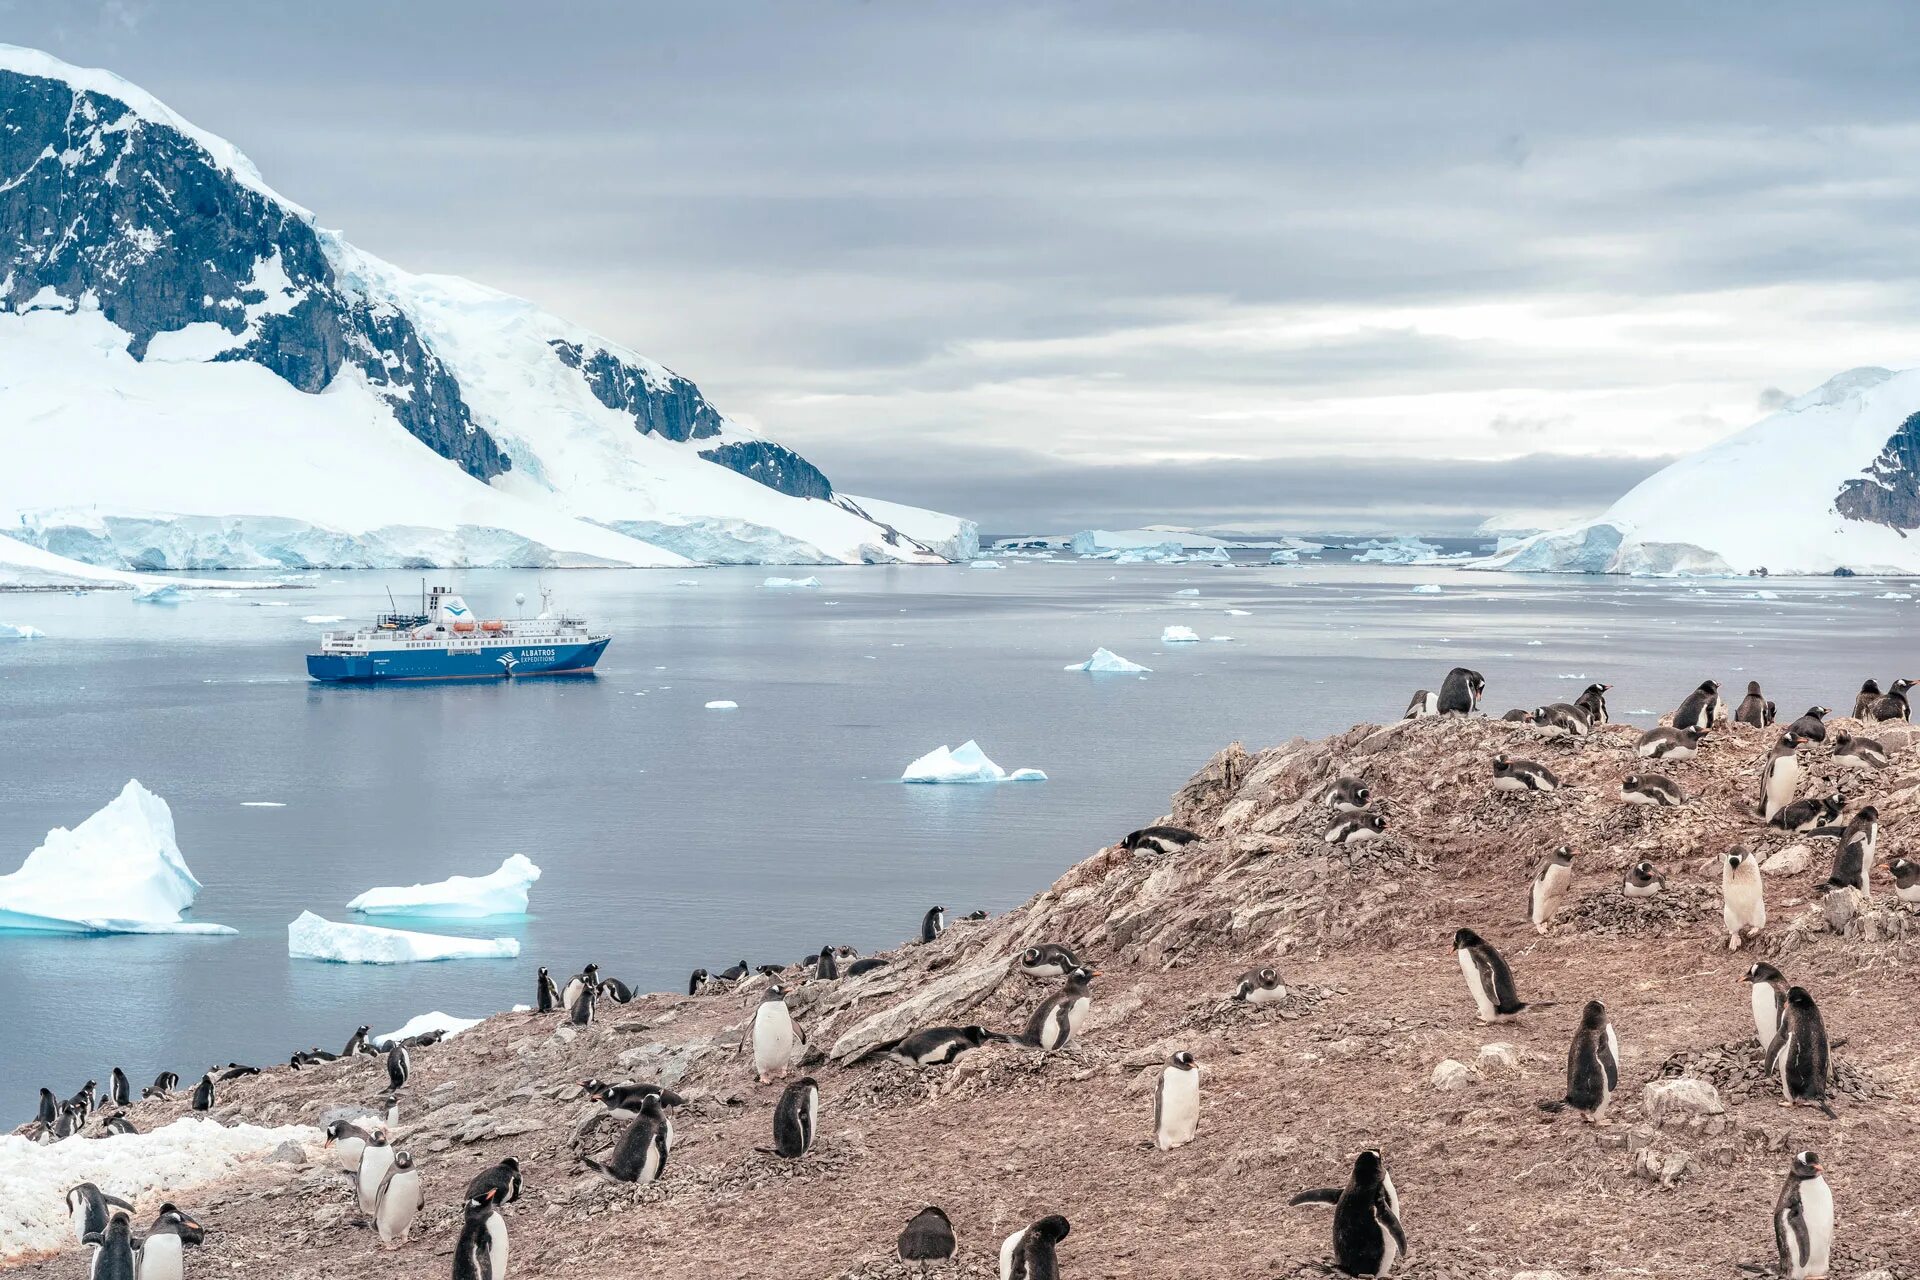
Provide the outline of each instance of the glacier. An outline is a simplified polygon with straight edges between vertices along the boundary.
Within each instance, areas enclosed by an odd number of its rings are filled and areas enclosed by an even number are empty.
[[[368,890],[346,903],[347,909],[365,915],[457,919],[475,919],[506,915],[523,915],[527,912],[530,886],[540,878],[542,870],[523,854],[516,853],[506,858],[498,869],[482,877],[454,876],[439,882],[402,887],[381,887]]]
[[[202,888],[178,848],[172,814],[165,801],[132,779],[112,801],[72,829],[55,827],[15,872],[0,877],[0,931],[94,934],[233,934],[231,927],[183,920]]]
[[[1081,663],[1068,665],[1064,670],[1100,673],[1148,673],[1152,668],[1127,660],[1104,647],[1098,647],[1090,658]]]
[[[521,944],[514,938],[474,939],[328,921],[308,910],[288,925],[288,955],[293,958],[342,963],[381,965],[463,959],[517,958]]]
[[[1025,768],[1008,771],[989,759],[975,741],[970,739],[957,749],[951,749],[944,745],[913,761],[903,772],[900,780],[906,783],[929,784],[965,784],[1046,781],[1047,775],[1039,769]]]

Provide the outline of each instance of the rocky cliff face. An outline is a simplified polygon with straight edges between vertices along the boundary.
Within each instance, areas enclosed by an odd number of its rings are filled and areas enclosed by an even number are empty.
[[[1835,499],[1835,510],[1848,519],[1878,524],[1901,530],[1920,528],[1920,412],[1907,417],[1863,476],[1844,485]]]

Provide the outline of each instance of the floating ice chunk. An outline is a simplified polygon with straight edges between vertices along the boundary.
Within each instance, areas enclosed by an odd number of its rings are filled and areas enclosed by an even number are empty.
[[[694,579],[682,579],[676,581],[675,585],[681,587],[695,587],[700,585],[699,581]]]
[[[989,559],[983,559],[970,562],[969,568],[975,570],[1000,570],[1005,567],[996,561]]]
[[[1084,671],[1098,673],[1135,673],[1150,672],[1151,668],[1130,661],[1101,646],[1089,659],[1082,663],[1068,665],[1064,669],[1068,671]]]
[[[1198,588],[1185,588],[1172,593],[1178,597],[1198,597],[1201,593]]]
[[[131,599],[135,602],[158,604],[179,604],[188,599],[187,595],[178,588],[169,584],[163,584],[133,592]]]
[[[46,632],[27,624],[12,624],[0,623],[0,639],[27,639],[44,638]]]
[[[956,750],[944,745],[912,762],[901,776],[901,781],[909,783],[993,783],[1011,781],[1046,781],[1046,774],[1034,769],[1019,769],[1010,774],[986,756],[975,740],[969,740]]]
[[[325,625],[341,623],[347,620],[341,615],[317,615],[307,615],[302,618],[303,623],[311,625]]]
[[[761,586],[770,589],[808,589],[819,588],[822,584],[816,575],[804,578],[774,577],[765,578]]]
[[[1914,598],[1912,594],[1894,591],[1887,591],[1875,597],[1876,599],[1889,600],[1906,600]],[[1777,598],[1771,593],[1765,594],[1772,598]],[[1760,594],[1755,592],[1756,596]]]
[[[202,887],[188,867],[178,847],[169,806],[135,780],[129,782],[115,799],[73,829],[55,828],[14,873],[0,877],[0,929],[66,933],[166,933],[233,934],[226,926],[182,921]]]
[[[1757,600],[1778,600],[1780,595],[1776,591],[1762,589],[1746,593],[1746,598]],[[1881,598],[1911,598],[1910,596],[1904,597],[1896,597],[1892,592],[1886,597]]]
[[[285,802],[261,801],[245,801],[240,803],[242,807],[275,808],[281,808],[286,807]]]
[[[443,1040],[452,1038],[484,1020],[479,1018],[468,1019],[454,1017],[439,1011],[433,1011],[413,1018],[395,1030],[373,1038],[373,1043],[382,1047],[395,1040],[404,1040],[433,1031],[441,1031]]]
[[[704,709],[715,710],[728,710],[737,709],[737,702],[730,700],[714,700],[704,704]]]
[[[530,886],[541,877],[541,870],[524,855],[516,853],[505,859],[498,869],[483,877],[454,876],[439,882],[402,887],[382,887],[368,890],[347,903],[347,909],[367,915],[462,919],[477,919],[492,916],[525,914]]]
[[[1527,646],[1541,646],[1544,642],[1537,639],[1526,641]]]
[[[1433,595],[1442,594],[1442,588],[1437,584],[1428,583],[1415,586],[1411,589],[1413,594]]]
[[[1235,637],[1228,635],[1212,635],[1208,637],[1209,642],[1223,643],[1233,642]]]
[[[1164,628],[1161,638],[1161,644],[1192,643],[1198,642],[1199,637],[1193,629],[1185,626],[1177,625],[1171,625]]]
[[[308,911],[288,925],[288,953],[291,957],[341,963],[392,964],[460,959],[518,957],[521,944],[514,938],[475,939],[331,922]]]
[[[1251,612],[1247,610],[1234,608],[1225,610],[1226,616],[1233,616],[1238,617],[1251,616]]]

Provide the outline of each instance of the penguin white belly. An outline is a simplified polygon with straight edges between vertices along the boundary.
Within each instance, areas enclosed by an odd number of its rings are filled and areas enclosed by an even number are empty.
[[[649,1144],[643,1157],[642,1165],[636,1180],[637,1184],[646,1185],[658,1180],[661,1170],[661,1153],[657,1144]]]
[[[1081,996],[1071,1002],[1066,1011],[1068,1038],[1077,1035],[1090,1007],[1090,996]]]
[[[1014,1257],[1024,1237],[1024,1228],[1009,1235],[1001,1245],[999,1275],[1001,1280],[1012,1280]]]
[[[1829,1270],[1834,1216],[1831,1190],[1823,1177],[1814,1177],[1803,1182],[1801,1188],[1802,1208],[1808,1236],[1808,1252],[1805,1275],[1814,1278],[1827,1276]]]
[[[1764,1049],[1770,1046],[1777,1027],[1778,1013],[1773,988],[1767,983],[1754,983],[1751,995],[1751,1010],[1758,1043]]]
[[[393,1162],[394,1148],[390,1146],[368,1146],[363,1153],[359,1168],[358,1195],[361,1212],[371,1215],[375,1210],[375,1202],[380,1184]]]
[[[420,1196],[420,1182],[418,1173],[410,1169],[398,1172],[385,1184],[385,1194],[380,1196],[375,1213],[375,1225],[382,1241],[391,1244],[405,1238],[410,1229],[419,1206]]]
[[[1761,885],[1754,883],[1755,877],[1742,876],[1731,880],[1723,885],[1723,921],[1729,936],[1729,949],[1737,949],[1743,934],[1756,934],[1765,926],[1766,916]]]
[[[570,1011],[586,984],[576,976],[568,982],[563,990],[562,999],[562,1008]]]
[[[805,1122],[805,1133],[806,1145],[810,1149],[817,1133],[818,1093],[817,1089],[812,1089],[808,1094]]]
[[[365,1140],[355,1137],[350,1137],[335,1142],[334,1149],[339,1167],[347,1171],[357,1171],[366,1147]]]
[[[1543,930],[1549,925],[1565,894],[1571,871],[1567,868],[1556,864],[1549,867],[1534,885],[1532,923]]]
[[[1457,951],[1456,955],[1470,992],[1475,1002],[1480,1018],[1483,1022],[1491,1022],[1495,1019],[1497,1007],[1489,992],[1485,988],[1480,974],[1469,951],[1463,948]]]
[[[784,1005],[770,1002],[759,1006],[753,1024],[753,1049],[756,1072],[763,1080],[788,1068],[793,1054],[795,1038],[793,1020]]]
[[[1376,1215],[1381,1237],[1381,1255],[1379,1265],[1373,1274],[1377,1277],[1386,1277],[1390,1275],[1397,1261],[1399,1253],[1398,1242],[1383,1221],[1379,1223]]]
[[[182,1242],[180,1235],[163,1232],[149,1236],[138,1252],[137,1271],[138,1280],[182,1280],[184,1273]]]
[[[1623,892],[1626,897],[1642,898],[1655,896],[1659,891],[1659,886],[1653,882],[1643,885],[1628,883],[1623,886]]]
[[[1286,989],[1284,984],[1278,984],[1272,988],[1263,987],[1256,985],[1252,986],[1246,998],[1247,1003],[1261,1005],[1283,1001],[1286,997]]]
[[[1163,1073],[1160,1089],[1159,1122],[1155,1138],[1157,1147],[1164,1151],[1190,1143],[1196,1135],[1199,1103],[1198,1070],[1169,1068]]]
[[[1514,775],[1509,774],[1496,777],[1493,783],[1494,789],[1509,791],[1525,791],[1530,789],[1526,782]]]
[[[1792,802],[1800,780],[1801,770],[1796,760],[1784,757],[1769,774],[1765,792],[1764,817],[1769,819],[1782,808]]]
[[[503,1217],[496,1212],[489,1215],[487,1226],[490,1240],[489,1257],[489,1275],[487,1280],[506,1280],[509,1244],[507,1227]]]

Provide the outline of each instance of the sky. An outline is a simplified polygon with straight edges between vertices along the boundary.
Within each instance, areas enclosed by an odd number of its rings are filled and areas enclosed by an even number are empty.
[[[1165,522],[1241,529],[1462,531],[1493,515],[1541,525],[1593,513],[1672,457],[1719,439],[1848,367],[1910,367],[1920,340],[1920,10],[1899,0],[1845,4],[1239,3],[644,3],[330,2],[326,7],[160,0],[0,0],[0,39],[116,71],[246,152],[271,184],[362,247],[413,270],[459,274],[530,298],[693,377],[717,407],[814,459],[844,491],[954,510],[1004,533]]]

